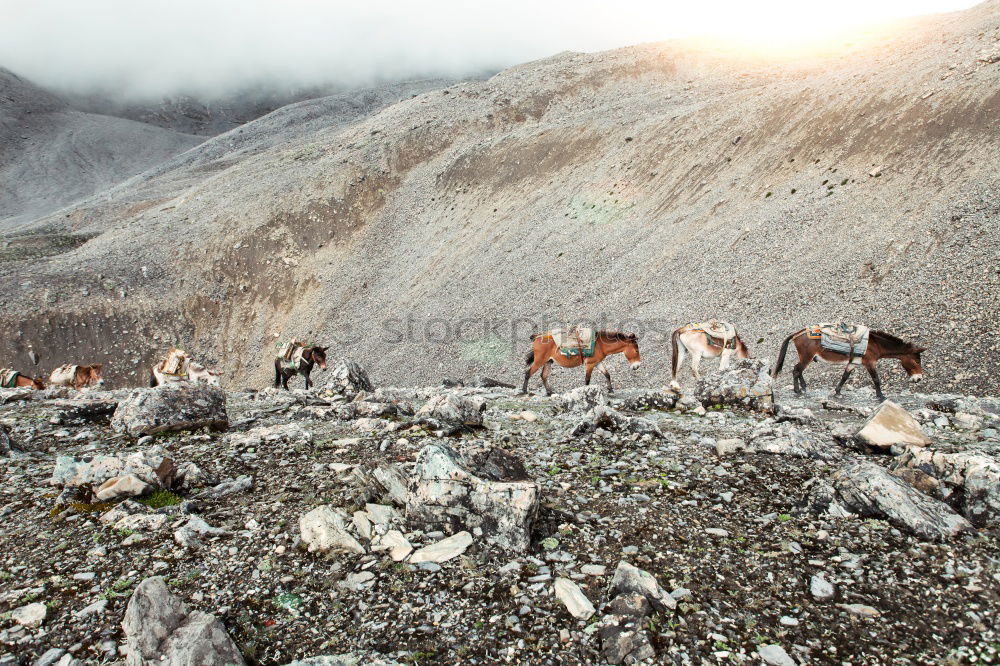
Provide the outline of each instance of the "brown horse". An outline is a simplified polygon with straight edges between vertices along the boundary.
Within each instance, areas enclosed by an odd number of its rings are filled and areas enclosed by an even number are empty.
[[[749,358],[748,350],[736,331],[735,327],[727,323],[713,320],[702,324],[688,324],[675,330],[672,335],[672,377],[670,387],[680,391],[680,385],[677,380],[677,375],[686,353],[690,353],[692,373],[696,379],[700,377],[699,367],[702,356],[721,357],[719,369],[724,370],[728,368],[730,359],[734,353],[741,359]]]
[[[45,387],[41,378],[33,378],[11,369],[0,369],[0,388],[31,388],[37,390],[43,390]]]
[[[542,368],[541,376],[547,395],[552,395],[552,390],[548,382],[548,377],[553,360],[563,367],[575,367],[586,364],[585,385],[589,385],[593,370],[598,367],[607,379],[609,392],[613,390],[610,374],[603,362],[607,356],[617,353],[624,353],[633,370],[639,370],[641,359],[636,335],[610,331],[594,331],[596,337],[592,356],[586,357],[582,352],[567,356],[560,351],[551,331],[532,335],[532,349],[526,356],[527,367],[521,393],[527,393],[528,382],[530,378],[538,369]]]
[[[771,373],[772,377],[777,377],[782,368],[789,342],[793,340],[800,360],[792,369],[794,393],[805,393],[807,388],[802,372],[812,361],[817,360],[836,365],[847,365],[835,391],[835,395],[840,395],[843,386],[858,363],[867,369],[873,382],[878,400],[886,399],[881,390],[881,382],[876,370],[876,362],[883,358],[898,358],[911,381],[918,382],[922,379],[921,353],[926,349],[904,341],[886,332],[870,330],[867,348],[863,356],[850,358],[850,354],[832,351],[822,347],[820,339],[804,335],[809,329],[804,328],[791,334],[783,341],[776,364]]]
[[[75,365],[69,364],[61,366],[52,372],[49,379],[51,385],[58,386],[64,386],[80,390],[88,388],[99,388],[103,387],[102,369],[104,364],[97,363],[89,365]]]
[[[313,346],[306,348],[302,351],[301,358],[297,366],[290,363],[281,356],[275,358],[274,364],[275,370],[274,388],[281,386],[288,391],[288,382],[291,377],[297,374],[303,375],[305,379],[306,389],[311,388],[310,374],[315,364],[326,371],[326,351],[328,347]]]

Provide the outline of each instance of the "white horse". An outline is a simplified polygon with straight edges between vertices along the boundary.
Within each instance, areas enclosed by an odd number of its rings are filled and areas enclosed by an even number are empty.
[[[213,386],[220,386],[219,376],[222,374],[218,371],[209,369],[187,356],[183,351],[171,349],[166,358],[151,368],[150,381],[150,387],[185,381],[196,382],[200,381]],[[176,372],[164,372],[165,365],[176,357]]]
[[[703,356],[714,357],[721,357],[720,370],[728,368],[731,357],[736,354],[738,358],[749,358],[748,350],[732,324],[714,319],[703,323],[691,323],[676,329],[672,335],[672,380],[669,387],[679,391],[681,386],[677,380],[678,371],[687,353],[691,354],[691,368],[695,378],[700,378],[699,366]]]

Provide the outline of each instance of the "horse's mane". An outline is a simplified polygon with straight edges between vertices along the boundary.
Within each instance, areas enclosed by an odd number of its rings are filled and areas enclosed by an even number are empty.
[[[635,334],[618,332],[619,331],[613,331],[597,330],[596,335],[600,338],[609,342],[637,342],[637,337]]]
[[[881,341],[890,345],[900,348],[904,351],[911,352],[915,352],[917,348],[915,344],[905,341],[898,337],[889,333],[883,331],[871,330],[869,335],[876,337]]]

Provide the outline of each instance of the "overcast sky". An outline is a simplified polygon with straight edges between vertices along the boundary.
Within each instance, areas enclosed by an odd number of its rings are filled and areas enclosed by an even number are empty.
[[[45,86],[86,91],[95,88],[127,97],[156,96],[178,92],[201,94],[220,93],[261,82],[295,86],[319,83],[363,84],[371,80],[436,75],[461,75],[496,69],[567,50],[592,51],[692,35],[721,34],[770,40],[806,38],[814,32],[896,17],[950,11],[977,4],[968,0],[839,0],[827,3],[805,0],[754,2],[747,0],[554,0],[507,0],[503,2],[421,0],[271,0],[0,0],[0,65]]]

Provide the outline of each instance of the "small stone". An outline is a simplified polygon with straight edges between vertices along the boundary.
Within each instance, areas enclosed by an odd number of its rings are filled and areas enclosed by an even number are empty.
[[[15,609],[11,612],[10,617],[20,625],[30,628],[36,628],[42,625],[48,611],[44,603],[35,602]]]
[[[727,537],[731,534],[726,530],[719,528],[707,528],[703,531],[707,534],[718,537]]]
[[[556,578],[553,588],[555,595],[566,607],[570,614],[578,619],[587,620],[594,615],[596,609],[577,584],[566,578]]]
[[[422,548],[413,553],[410,559],[412,563],[429,562],[441,563],[449,560],[463,553],[473,542],[472,535],[465,530],[457,534]]]
[[[872,618],[880,616],[881,612],[877,609],[873,607],[861,604],[839,604],[838,606],[852,615]]]
[[[758,647],[758,654],[765,663],[771,666],[797,666],[795,661],[791,658],[782,646],[776,644],[772,644]]]
[[[835,587],[825,579],[822,574],[816,574],[811,578],[810,585],[810,591],[813,597],[819,600],[828,600],[835,596]]]
[[[582,573],[589,576],[600,577],[606,575],[606,567],[602,565],[588,564],[580,567],[581,574]]]

